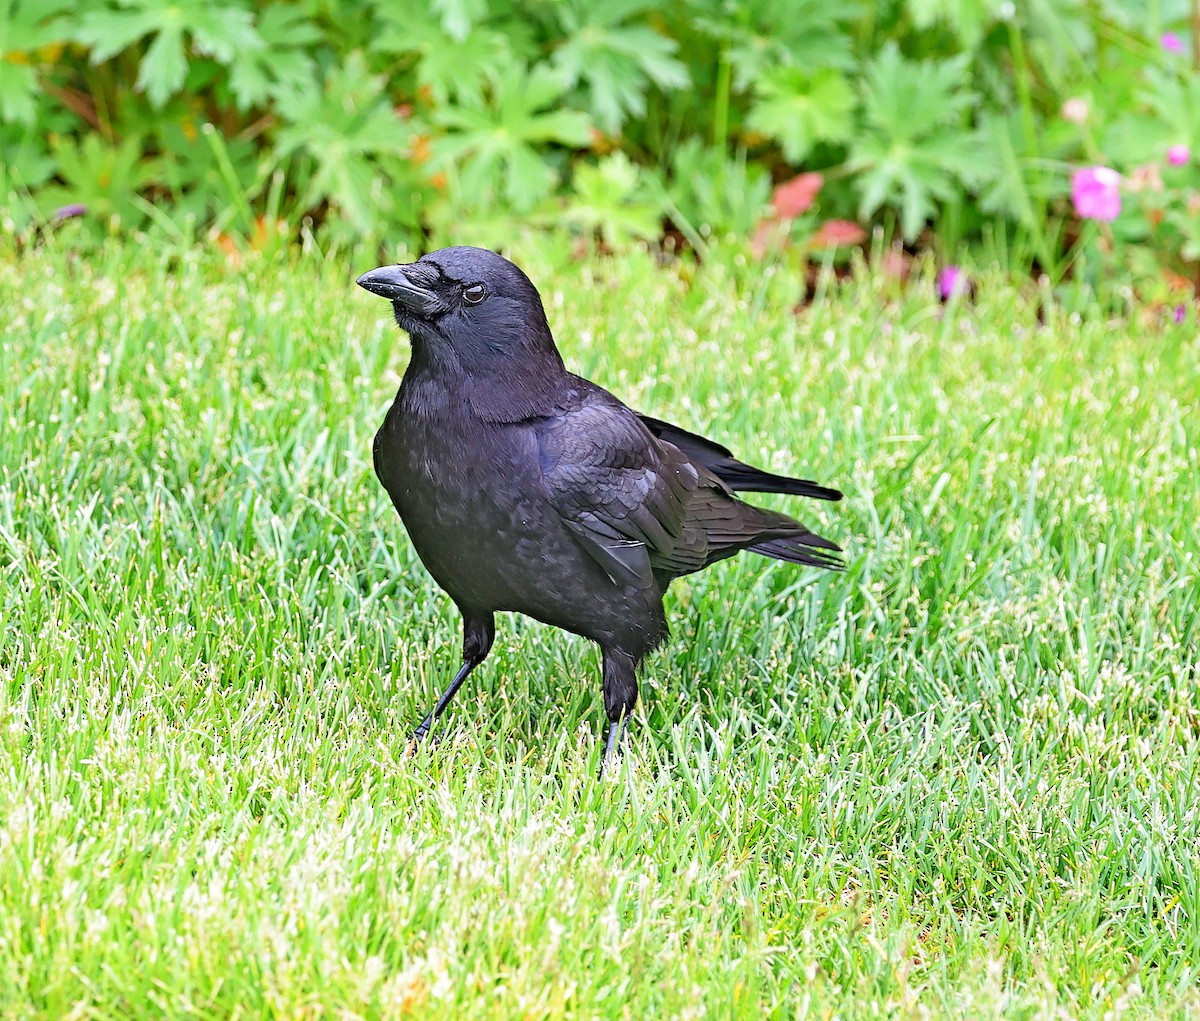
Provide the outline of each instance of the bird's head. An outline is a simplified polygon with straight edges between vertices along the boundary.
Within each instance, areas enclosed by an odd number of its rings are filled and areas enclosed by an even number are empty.
[[[384,266],[367,272],[357,279],[358,286],[391,300],[396,321],[432,358],[450,354],[467,372],[494,368],[497,362],[526,355],[549,356],[561,365],[537,290],[525,274],[511,262],[490,250],[471,247],[451,247],[429,253],[415,263]]]

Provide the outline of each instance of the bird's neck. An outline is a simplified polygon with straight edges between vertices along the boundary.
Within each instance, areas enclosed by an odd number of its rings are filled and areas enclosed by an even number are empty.
[[[573,377],[566,370],[556,348],[530,359],[500,357],[481,364],[465,365],[454,351],[435,349],[414,339],[412,356],[401,387],[428,409],[431,391],[438,391],[443,397],[433,404],[449,407],[468,408],[482,421],[494,423],[510,423],[549,415],[560,405]]]

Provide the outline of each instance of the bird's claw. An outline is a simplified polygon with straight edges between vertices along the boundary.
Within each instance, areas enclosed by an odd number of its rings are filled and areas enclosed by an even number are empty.
[[[435,734],[430,738],[432,723],[431,719],[427,717],[415,729],[411,735],[409,741],[409,755],[415,754],[419,746],[429,737],[435,747],[441,742],[441,737],[440,733]]]

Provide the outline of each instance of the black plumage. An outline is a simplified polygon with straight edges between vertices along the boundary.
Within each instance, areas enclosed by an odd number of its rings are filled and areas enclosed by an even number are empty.
[[[424,738],[471,670],[485,659],[494,639],[494,612],[516,611],[591,639],[601,646],[604,702],[610,725],[607,758],[619,744],[622,725],[637,700],[637,664],[668,635],[662,596],[672,580],[745,550],[809,566],[836,568],[838,547],[784,514],[743,503],[734,491],[786,493],[837,501],[842,494],[811,482],[768,473],[736,460],[724,446],[668,423],[636,413],[600,387],[567,371],[555,346],[536,288],[516,266],[491,251],[460,246],[431,253],[414,264],[382,267],[359,277],[359,285],[392,301],[396,321],[412,338],[412,355],[397,395],[374,442],[374,465],[427,569],[460,609],[464,620],[463,663],[448,689],[414,734]]]

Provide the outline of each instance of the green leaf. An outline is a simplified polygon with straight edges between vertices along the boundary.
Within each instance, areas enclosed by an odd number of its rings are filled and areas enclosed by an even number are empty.
[[[196,51],[227,65],[262,48],[264,43],[255,29],[252,14],[238,6],[214,5],[206,0],[176,0],[168,5],[155,0],[122,0],[120,9],[99,9],[85,13],[74,38],[91,47],[91,61],[96,64],[109,59],[147,36],[153,36],[139,67],[137,83],[155,107],[161,107],[183,86],[188,68],[187,37]]]
[[[57,16],[72,7],[70,0],[0,0],[0,122],[32,124],[37,116],[39,87],[36,69],[33,65],[35,51],[48,44],[67,38],[70,32],[70,20]]]
[[[467,38],[474,24],[483,19],[487,12],[487,0],[432,0],[431,8],[440,15],[442,28],[453,39],[460,42]]]
[[[373,47],[385,52],[418,54],[417,81],[440,104],[455,100],[476,103],[480,102],[489,77],[512,61],[511,46],[507,35],[479,25],[461,38],[454,38],[429,11],[400,9],[383,2],[378,8],[379,16],[386,26],[373,42]]]
[[[1026,164],[1021,155],[1023,132],[1019,113],[1006,114],[992,114],[985,118],[981,127],[981,142],[990,154],[988,161],[991,171],[984,183],[980,196],[980,205],[985,211],[1008,216],[1029,227],[1035,223],[1035,206],[1030,186],[1026,179],[1025,168]]]
[[[850,34],[845,26],[858,14],[858,6],[853,3],[830,3],[825,0],[790,0],[782,5],[776,0],[691,0],[697,11],[695,22],[697,27],[723,44],[725,57],[734,68],[734,85],[740,92],[749,89],[768,71],[780,67],[801,67],[810,72],[829,67],[847,69],[853,65]]]
[[[161,167],[157,160],[144,158],[142,139],[134,135],[127,137],[117,146],[110,146],[94,133],[77,143],[67,139],[56,140],[51,147],[62,185],[42,189],[38,194],[38,201],[45,211],[71,203],[81,203],[87,206],[89,214],[104,219],[115,217],[128,226],[140,223],[145,218],[136,201],[141,189],[161,178]]]
[[[640,0],[600,0],[594,3],[573,0],[557,8],[566,36],[554,54],[553,61],[568,86],[582,85],[590,111],[598,125],[609,134],[617,134],[628,116],[641,116],[645,111],[645,93],[651,84],[666,89],[685,87],[691,81],[686,66],[676,58],[677,43],[644,25],[629,25],[625,21],[650,5]]]
[[[1146,72],[1146,87],[1138,97],[1139,102],[1149,108],[1152,116],[1144,119],[1152,122],[1158,127],[1161,137],[1166,144],[1183,143],[1200,147],[1200,79],[1190,73],[1185,76],[1157,69],[1151,69]],[[1143,159],[1150,157],[1144,149],[1135,155],[1130,152],[1130,158]]]
[[[40,131],[15,124],[0,125],[0,168],[5,172],[7,181],[26,190],[38,187],[55,175],[56,166],[49,154],[45,138]]]
[[[78,41],[91,47],[91,59],[93,63],[100,63],[111,58],[147,35],[159,30],[163,25],[161,13],[151,9],[133,10],[100,9],[87,12],[75,36]]]
[[[1002,17],[1006,0],[907,0],[907,7],[914,24],[918,29],[927,30],[939,24],[947,24],[967,50],[975,51],[987,30]]]
[[[950,199],[974,174],[979,164],[979,148],[972,134],[928,139],[919,147],[908,147],[902,143],[890,145],[877,135],[866,139],[856,147],[849,163],[850,169],[861,173],[856,183],[861,193],[859,213],[861,218],[867,219],[886,202],[899,202],[902,214],[901,222],[904,238],[913,239],[934,212],[936,202]]]
[[[770,208],[771,178],[763,167],[746,159],[744,151],[733,159],[720,149],[703,145],[698,139],[692,138],[678,146],[671,153],[671,177],[666,189],[671,204],[669,210],[672,218],[693,243],[702,243],[704,236],[730,234],[748,237]]]
[[[660,236],[665,205],[661,191],[654,193],[642,178],[642,171],[622,152],[616,152],[593,164],[579,163],[576,168],[573,180],[574,197],[567,204],[561,217],[562,221],[585,231],[598,234],[609,244],[620,245],[633,240],[655,240]]]
[[[887,44],[867,70],[864,100],[865,124],[855,137],[847,167],[858,174],[854,182],[860,196],[859,216],[866,219],[886,203],[899,204],[904,238],[912,240],[935,210],[937,202],[944,201],[988,176],[987,154],[970,128],[962,125],[964,114],[978,102],[978,95],[966,84],[967,54],[946,61],[911,62],[902,58],[894,44]]]
[[[302,200],[310,207],[328,200],[341,209],[361,232],[373,233],[393,203],[385,181],[376,171],[376,163],[381,157],[408,155],[414,135],[411,124],[397,115],[384,91],[384,79],[367,73],[363,55],[356,51],[327,73],[322,89],[311,83],[280,94],[276,107],[286,124],[277,137],[277,159],[281,161],[295,154],[303,154],[313,169]]]
[[[458,174],[465,198],[483,204],[499,192],[518,210],[529,209],[549,192],[557,174],[534,146],[550,142],[578,148],[590,142],[590,122],[585,114],[560,106],[565,84],[551,69],[541,65],[530,70],[516,63],[491,77],[489,93],[472,103],[437,108],[434,120],[448,132],[434,142],[434,166]]]
[[[153,106],[161,107],[182,86],[187,70],[187,59],[184,51],[182,26],[171,25],[162,27],[148,48],[139,66],[137,84],[147,95]]]
[[[259,14],[256,28],[264,44],[261,48],[248,51],[232,64],[230,75],[230,86],[240,108],[244,109],[262,103],[278,91],[296,88],[315,74],[315,64],[304,48],[320,40],[321,34],[316,25],[306,19],[302,10],[285,3],[272,3]]]
[[[69,36],[72,27],[71,20],[57,15],[73,10],[75,0],[0,0],[0,57],[19,53],[26,54],[48,44],[64,40]]]
[[[914,138],[934,133],[938,127],[956,121],[962,112],[976,105],[979,97],[965,84],[970,55],[962,54],[949,60],[912,62],[902,57],[896,45],[888,42],[867,69],[864,110],[868,122],[881,131],[898,138]]]
[[[34,123],[37,107],[37,75],[33,68],[0,60],[0,117],[3,121],[30,124]]]
[[[263,42],[254,27],[254,18],[250,13],[235,7],[212,8],[205,4],[199,6],[192,11],[187,23],[192,39],[192,45],[198,53],[208,56],[225,65],[232,64],[240,53],[263,49]]]
[[[767,72],[758,82],[758,94],[746,121],[750,128],[767,134],[780,144],[787,159],[794,164],[801,163],[816,143],[844,141],[853,134],[856,98],[850,84],[839,71],[828,69],[810,74],[797,68],[783,67]]]

